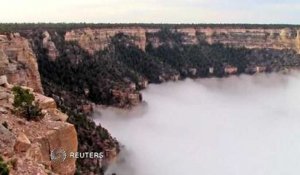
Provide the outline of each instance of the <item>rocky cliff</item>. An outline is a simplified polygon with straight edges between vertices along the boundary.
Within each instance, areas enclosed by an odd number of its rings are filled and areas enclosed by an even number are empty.
[[[33,92],[37,101],[39,101],[44,117],[42,120],[37,122],[33,121],[28,121],[24,118],[15,114],[12,103],[14,97],[11,90],[13,86],[3,81],[0,83],[0,153],[4,159],[10,166],[10,174],[15,175],[27,175],[38,174],[42,175],[53,174],[63,174],[70,175],[75,173],[76,167],[75,165],[76,159],[67,158],[63,163],[57,163],[50,160],[50,152],[56,149],[62,149],[68,151],[76,152],[78,144],[76,131],[74,125],[70,124],[66,122],[68,116],[59,111],[56,107],[55,101],[51,98],[46,97],[41,94]]]
[[[49,58],[53,61],[55,61],[58,56],[59,53],[56,47],[56,46],[52,40],[52,39],[48,31],[45,31],[43,34],[43,40],[42,44],[44,49],[46,49],[48,54],[47,54]]]
[[[81,47],[82,47],[91,54],[93,54],[97,51],[99,51],[105,49],[111,42],[111,38],[115,36],[116,34],[121,33],[132,37],[132,40],[140,49],[145,50],[146,44],[146,30],[140,27],[136,27],[138,28],[125,28],[103,29],[92,29],[88,28],[82,29],[77,29],[70,31],[66,32],[65,36],[65,40],[68,41],[77,41]]]
[[[43,93],[43,90],[40,79],[40,75],[38,69],[37,59],[28,40],[22,37],[21,37],[19,33],[11,33],[6,35],[0,35],[0,75],[6,75],[9,83],[14,84],[21,85],[33,88],[37,92]]]
[[[57,164],[50,160],[50,152],[58,148],[70,151],[77,151],[78,142],[77,139],[77,133],[74,126],[66,122],[68,116],[59,111],[54,100],[41,94],[43,90],[38,69],[37,59],[28,40],[17,33],[8,33],[10,34],[0,35],[0,154],[10,165],[10,171],[12,175],[17,175],[22,174],[26,175],[37,174],[74,174],[76,169],[75,163],[76,159],[68,159],[62,164]],[[43,120],[38,122],[28,121],[24,118],[16,115],[12,104],[14,96],[11,89],[14,85],[20,85],[34,93],[35,98],[39,103],[44,116]]]
[[[182,44],[196,44],[205,41],[211,44],[220,43],[234,47],[244,47],[252,49],[255,48],[284,49],[292,49],[299,53],[300,53],[300,29],[294,28],[254,28],[232,27],[223,26],[225,27],[205,27],[173,28],[171,31],[183,34],[183,39]],[[155,34],[162,30],[159,28],[125,27],[121,28],[117,27],[115,28],[107,28],[93,29],[87,28],[81,29],[77,29],[66,32],[65,37],[65,41],[77,41],[79,45],[91,54],[104,49],[110,44],[110,39],[118,33],[123,33],[132,37],[133,42],[141,49],[145,50],[146,46],[151,43],[153,47],[158,47],[166,41],[162,41]]]
[[[239,47],[244,47],[252,49],[253,48],[263,48],[280,49],[278,50],[287,49],[292,49],[299,53],[300,53],[300,29],[292,29],[288,28],[278,29],[247,29],[239,28],[233,29],[227,28],[229,29],[215,28],[197,28],[196,31],[196,35],[200,41],[205,39],[209,43],[222,43],[230,46]]]
[[[72,94],[71,95],[66,91],[59,89],[59,93],[53,94],[56,90],[52,83],[45,80],[42,82],[45,87],[45,94],[54,98],[50,98],[43,95],[44,91],[41,80],[38,66],[38,61],[42,62],[44,57],[48,61],[48,66],[56,61],[60,54],[52,38],[60,37],[55,31],[52,36],[45,29],[36,37],[34,30],[28,30],[24,33],[13,33],[9,32],[0,34],[0,155],[10,167],[11,174],[22,174],[26,175],[37,174],[74,174],[75,172],[79,174],[88,174],[92,172],[96,174],[102,174],[106,166],[117,156],[119,147],[117,141],[103,127],[95,125],[93,121],[82,113],[91,113],[91,104]],[[31,91],[35,96],[36,101],[38,101],[43,113],[44,117],[41,121],[28,121],[14,113],[13,104],[12,86],[19,85]],[[62,149],[66,151],[73,152],[79,151],[84,152],[96,151],[105,153],[105,157],[101,165],[97,160],[85,158],[77,160],[68,158],[62,163],[57,163],[50,160],[50,152],[56,149]],[[59,111],[63,110],[67,115]],[[45,67],[42,67],[46,69],[51,70]]]
[[[176,80],[188,77],[192,78],[216,76],[224,76],[232,74],[267,72],[276,71],[295,66],[299,66],[300,40],[300,26],[239,25],[176,25],[172,26],[164,25],[117,25],[105,26],[100,25],[88,25],[84,27],[78,26],[58,25],[53,28],[41,27],[37,30],[31,30],[21,31],[22,35],[30,40],[38,59],[41,74],[50,86],[60,86],[70,92],[99,104],[113,105],[119,107],[128,107],[138,104],[142,101],[142,97],[138,91],[146,87],[148,83],[158,83],[170,80]],[[85,106],[76,107],[79,111],[89,109]],[[53,93],[53,89],[49,89],[49,96]],[[59,93],[60,89],[55,91]]]
[[[98,126],[86,115],[93,112],[93,103],[124,108],[137,105],[143,100],[139,90],[147,87],[148,83],[159,83],[171,80],[175,81],[186,78],[213,77],[220,77],[236,74],[246,73],[251,74],[265,72],[279,71],[300,66],[300,26],[278,26],[210,25],[123,25],[113,25],[109,26],[81,24],[76,25],[62,24],[31,24],[12,27],[3,25],[10,30],[0,35],[0,85],[8,83],[30,87],[34,90],[37,99],[41,101],[46,117],[40,122],[28,122],[16,116],[12,111],[12,95],[9,86],[0,87],[0,123],[0,135],[0,153],[13,166],[12,172],[16,174],[34,174],[55,173],[62,174],[63,170],[71,174],[75,171],[73,160],[63,167],[54,165],[49,160],[49,151],[57,146],[67,149],[75,149],[77,144],[75,137],[74,125],[77,132],[79,152],[98,151],[103,151],[106,157],[102,165],[92,159],[78,159],[76,163],[76,174],[103,174],[107,165],[116,158],[120,150],[118,141],[110,135],[108,131],[100,125]],[[65,122],[67,116],[56,110],[56,106],[53,99],[61,110],[69,115],[68,120],[72,125]],[[49,98],[39,94],[44,92]],[[18,33],[12,33],[11,29]]]

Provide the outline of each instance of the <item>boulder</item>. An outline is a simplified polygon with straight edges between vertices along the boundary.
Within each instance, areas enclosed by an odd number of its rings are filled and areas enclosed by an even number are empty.
[[[78,144],[77,137],[77,133],[74,126],[70,124],[65,123],[62,127],[58,127],[54,130],[47,132],[47,134],[46,138],[49,145],[50,150],[47,152],[59,149],[63,150],[67,153],[72,152],[76,152],[77,150]],[[67,157],[64,161],[63,163],[56,162],[52,162],[51,166],[53,171],[56,173],[61,174],[70,175],[75,173],[76,165],[76,159],[70,158],[72,157]]]
[[[41,94],[35,94],[35,98],[37,102],[38,100],[41,109],[56,109],[56,107],[57,107],[54,99],[49,97],[47,97]]]
[[[30,148],[31,144],[30,140],[28,138],[24,133],[20,133],[17,138],[16,142],[14,146],[14,150],[17,152],[25,152]]]
[[[63,122],[67,121],[68,117],[68,116],[57,109],[55,108],[51,108],[53,109],[48,109],[47,114],[45,115],[49,116],[50,120],[55,121],[65,121]]]
[[[8,84],[7,80],[7,76],[5,75],[1,75],[0,78],[0,86],[4,86]]]

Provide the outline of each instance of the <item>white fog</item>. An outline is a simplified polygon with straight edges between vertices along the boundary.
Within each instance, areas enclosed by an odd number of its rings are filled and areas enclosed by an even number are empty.
[[[219,79],[215,78],[206,79],[190,80],[153,85],[142,92],[147,105],[142,105],[129,112],[122,112],[111,109],[101,110],[101,114],[96,113],[94,117],[96,122],[101,124],[106,128],[125,146],[117,163],[118,170],[112,165],[106,174],[116,173],[120,175],[219,175],[300,175],[300,73],[292,73],[288,75],[278,74],[263,74],[251,76],[245,75]]]

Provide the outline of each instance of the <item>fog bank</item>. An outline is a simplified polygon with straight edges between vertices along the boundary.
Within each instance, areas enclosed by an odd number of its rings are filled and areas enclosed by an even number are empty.
[[[274,74],[265,74],[250,76],[245,75],[219,79],[215,78],[194,80],[187,80],[179,82],[172,82],[159,85],[152,85],[147,89],[143,91],[143,96],[147,104],[136,108],[130,112],[122,112],[108,109],[95,114],[95,121],[100,123],[112,133],[125,147],[117,164],[109,168],[108,173],[115,172],[119,175],[180,175],[184,174],[219,175],[300,175],[300,169],[300,76],[298,72],[290,75]]]

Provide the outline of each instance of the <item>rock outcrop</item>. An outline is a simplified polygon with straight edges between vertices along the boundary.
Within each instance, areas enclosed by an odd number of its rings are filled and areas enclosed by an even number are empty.
[[[76,159],[68,158],[60,164],[50,160],[50,152],[56,149],[62,149],[68,152],[76,152],[78,144],[76,131],[74,125],[65,122],[67,116],[56,109],[56,105],[53,99],[44,96],[40,94],[34,93],[36,100],[40,102],[44,118],[40,121],[28,121],[22,117],[14,114],[12,105],[13,99],[13,95],[11,91],[11,86],[5,87],[0,85],[0,106],[1,110],[0,115],[0,153],[6,161],[11,162],[11,169],[10,171],[12,175],[27,175],[38,174],[42,175],[53,174],[63,174],[70,175],[75,173],[76,168],[75,163]]]
[[[93,54],[97,51],[99,51],[105,49],[110,43],[112,37],[119,33],[122,33],[131,37],[135,45],[137,45],[140,49],[145,50],[146,44],[146,30],[142,28],[138,27],[139,28],[122,28],[104,29],[106,28],[100,29],[92,29],[88,28],[82,29],[76,29],[65,33],[65,40],[68,41],[77,41],[81,47],[85,49],[88,53]]]
[[[138,105],[142,100],[142,98],[141,94],[135,91],[129,90],[123,90],[125,91],[119,90],[111,90],[111,93],[114,99],[118,105],[118,107],[122,107],[124,108]]]
[[[220,43],[234,47],[259,48],[284,49],[292,49],[300,53],[300,29],[292,28],[270,28],[266,29],[262,28],[255,28],[231,27],[226,26],[222,27],[192,27],[184,28],[180,27],[175,29],[171,29],[172,32],[177,32],[183,34],[183,39],[182,44],[196,44],[205,41],[211,44],[216,43]],[[121,28],[117,27],[115,28],[105,28],[93,29],[87,28],[81,29],[77,29],[66,32],[65,37],[65,41],[77,41],[79,45],[91,54],[104,49],[110,44],[110,39],[118,33],[122,33],[126,35],[131,36],[136,46],[145,51],[146,46],[150,43],[155,47],[160,46],[163,42],[155,34],[162,30],[159,28],[151,28],[133,27]]]
[[[59,53],[54,42],[52,40],[50,35],[48,31],[45,31],[43,34],[43,48],[47,50],[48,52],[48,56],[50,60],[55,61],[59,54]]]
[[[36,57],[29,44],[28,40],[22,37],[17,33],[6,35],[0,35],[0,75],[6,75],[8,83],[20,85],[29,87],[33,88],[36,92],[43,93],[43,89],[41,84],[39,71],[38,70],[38,66]]]
[[[280,28],[274,29],[256,29],[234,28],[199,28],[195,30],[200,41],[203,40],[207,41],[209,43],[220,43],[231,46],[236,47],[244,47],[252,49],[255,48],[269,48],[282,50],[283,49],[292,49],[300,53],[299,44],[299,33],[300,29],[292,29],[286,28],[278,29]]]

